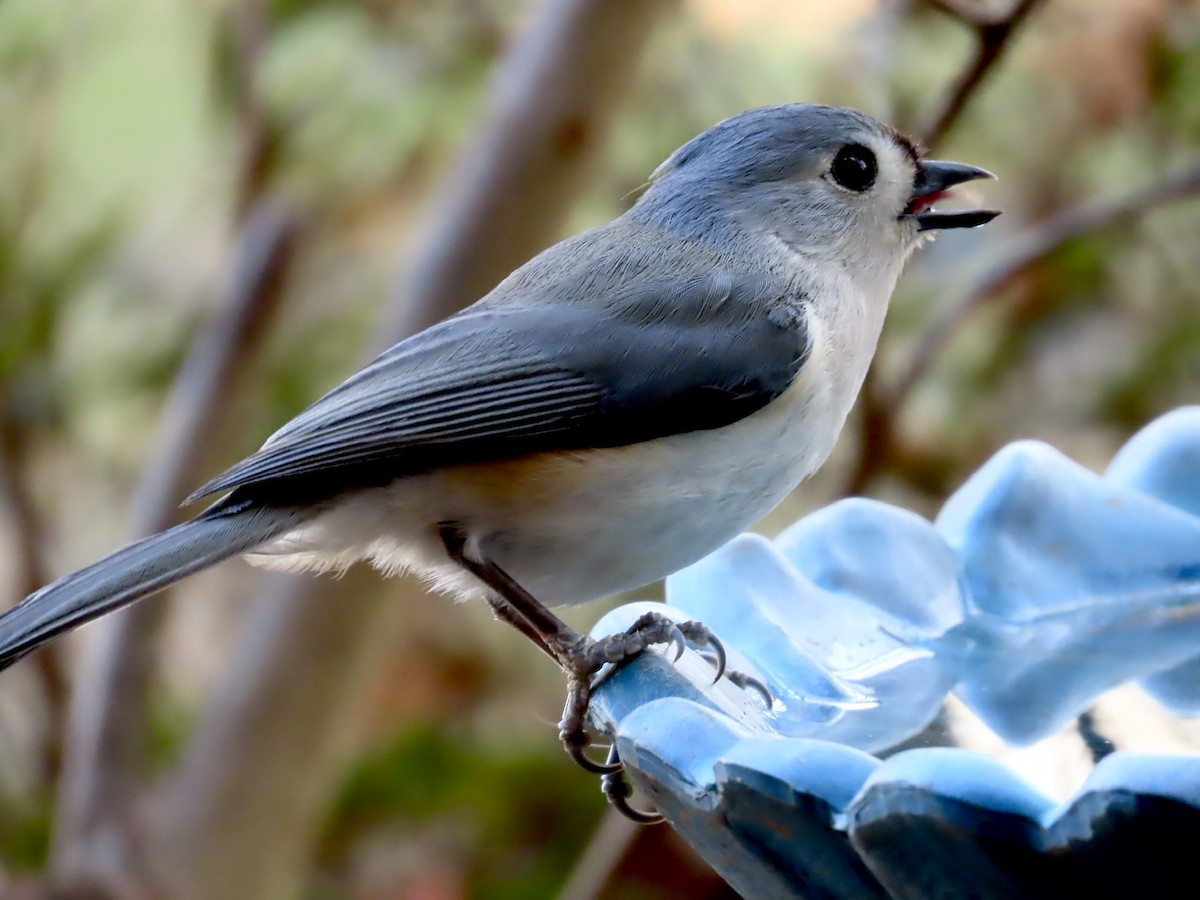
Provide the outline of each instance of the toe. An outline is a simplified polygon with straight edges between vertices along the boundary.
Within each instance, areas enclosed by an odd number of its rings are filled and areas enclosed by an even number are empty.
[[[645,811],[634,808],[628,802],[633,790],[625,773],[614,743],[610,749],[607,762],[619,766],[618,773],[604,775],[601,780],[601,789],[611,805],[625,817],[639,824],[657,824],[666,820],[658,811]]]

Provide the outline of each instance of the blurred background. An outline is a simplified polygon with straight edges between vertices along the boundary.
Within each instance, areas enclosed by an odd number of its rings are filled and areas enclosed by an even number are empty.
[[[1200,393],[1200,2],[1174,0],[486,0],[3,0],[0,20],[0,604],[12,604],[40,585],[176,518],[180,498],[243,454],[381,347],[477,298],[502,276],[555,239],[620,214],[668,152],[715,121],[750,106],[800,100],[857,106],[924,139],[936,156],[978,163],[1001,174],[976,195],[1006,213],[986,230],[946,235],[913,262],[897,293],[873,376],[829,466],[759,527],[767,534],[847,492],[868,494],[929,514],[990,454],[1013,438],[1038,437],[1097,470],[1138,426]],[[636,830],[606,816],[596,782],[572,766],[555,739],[564,687],[562,675],[486,610],[423,596],[420,586],[356,571],[341,579],[280,579],[235,561],[64,640],[0,676],[0,894],[17,897],[726,897],[729,890],[663,828]],[[1169,720],[1131,688],[1103,701],[1082,728],[1019,755],[1028,776],[1063,797],[1081,783],[1098,745],[1159,749],[1200,746],[1193,724]],[[1006,751],[953,703],[939,739]],[[568,615],[585,629],[607,608],[597,603]]]

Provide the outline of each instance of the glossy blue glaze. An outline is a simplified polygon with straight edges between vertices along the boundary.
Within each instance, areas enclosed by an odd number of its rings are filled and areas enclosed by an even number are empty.
[[[1200,406],[1166,415],[1135,436],[1100,477],[1040,443],[1020,442],[1003,449],[950,498],[935,522],[875,501],[849,499],[813,513],[772,541],[747,534],[667,580],[668,605],[632,603],[605,616],[594,634],[625,628],[647,608],[706,622],[725,643],[732,667],[762,680],[777,698],[770,708],[753,692],[712,680],[712,664],[690,649],[677,664],[652,651],[604,678],[591,709],[594,724],[613,735],[631,776],[689,841],[746,897],[952,897],[967,884],[973,897],[1130,896],[1200,896],[1200,878],[1190,864],[1189,840],[1200,824],[1200,757],[1116,754],[1104,760],[1072,800],[1056,806],[1000,764],[975,753],[949,748],[912,749],[882,762],[862,751],[881,751],[925,729],[951,688],[1003,738],[1017,744],[1054,732],[1104,691],[1127,680],[1141,680],[1157,699],[1184,715],[1200,708]]]

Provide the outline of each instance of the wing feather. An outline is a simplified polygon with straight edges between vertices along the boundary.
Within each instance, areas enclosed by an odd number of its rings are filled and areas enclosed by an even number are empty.
[[[809,351],[802,316],[772,317],[764,283],[714,267],[706,278],[638,282],[635,290],[617,291],[607,304],[584,304],[550,296],[539,302],[494,296],[392,348],[275,433],[260,450],[199,489],[189,500],[233,489],[300,490],[303,481],[321,495],[460,462],[474,462],[540,451],[622,445],[674,433],[720,427],[756,410],[786,389]],[[559,293],[592,288],[575,275],[554,286]]]

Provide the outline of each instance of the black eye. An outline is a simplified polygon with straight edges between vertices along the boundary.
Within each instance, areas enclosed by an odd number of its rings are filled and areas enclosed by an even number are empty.
[[[866,191],[874,184],[877,173],[877,163],[874,153],[865,146],[855,144],[843,147],[837,154],[831,166],[830,174],[835,182],[846,189],[858,192]]]

